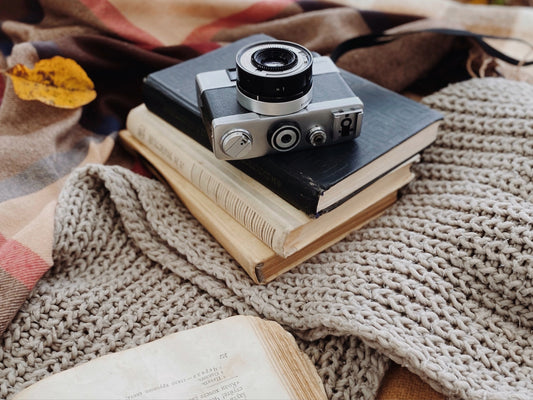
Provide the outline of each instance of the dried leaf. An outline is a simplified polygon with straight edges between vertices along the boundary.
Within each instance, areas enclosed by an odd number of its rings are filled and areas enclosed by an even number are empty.
[[[37,100],[49,105],[61,108],[73,109],[91,102],[96,96],[93,83],[81,66],[71,59],[56,56],[50,59],[43,59],[36,63],[32,70],[21,64],[17,64],[5,72],[11,77],[16,95],[25,100]]]

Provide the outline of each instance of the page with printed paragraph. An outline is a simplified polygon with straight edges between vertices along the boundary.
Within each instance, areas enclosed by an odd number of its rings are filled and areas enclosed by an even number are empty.
[[[138,347],[107,355],[43,379],[17,394],[14,400],[45,399],[123,399],[127,400],[148,399],[196,399],[200,400],[283,399],[326,399],[325,392],[313,364],[298,348],[292,336],[276,323],[254,317],[236,316],[186,331],[175,333]],[[285,354],[269,354],[270,350]]]

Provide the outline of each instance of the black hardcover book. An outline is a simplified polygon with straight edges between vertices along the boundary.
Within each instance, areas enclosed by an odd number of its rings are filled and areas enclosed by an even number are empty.
[[[276,154],[251,159],[230,161],[233,165],[252,177],[296,207],[310,215],[318,215],[333,208],[394,168],[421,151],[435,140],[438,121],[442,118],[441,114],[423,105],[341,69],[341,75],[364,104],[364,114],[361,135],[352,141],[308,150]],[[144,101],[148,109],[207,147],[211,148],[198,105],[195,83],[195,74],[218,69],[234,68],[235,55],[241,47],[250,43],[273,39],[265,35],[254,35],[193,59],[150,74],[146,78],[143,85]]]

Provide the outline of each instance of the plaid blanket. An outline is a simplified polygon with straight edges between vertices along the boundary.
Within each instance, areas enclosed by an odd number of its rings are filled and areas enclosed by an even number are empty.
[[[120,164],[134,169],[138,166],[116,144],[116,132],[122,128],[128,111],[142,101],[140,88],[143,77],[149,73],[193,57],[250,34],[263,32],[279,39],[294,41],[322,54],[328,54],[346,39],[375,32],[403,32],[432,27],[453,27],[480,33],[520,38],[533,43],[533,11],[528,8],[467,5],[445,0],[398,2],[391,0],[294,1],[286,0],[208,1],[185,2],[175,1],[149,2],[118,0],[48,0],[17,2],[0,0],[0,70],[19,63],[32,66],[36,61],[58,55],[74,59],[83,67],[94,82],[98,96],[91,104],[75,110],[58,109],[33,101],[22,101],[15,95],[10,80],[0,74],[0,332],[4,331],[41,277],[53,263],[52,254],[55,205],[63,184],[74,169],[89,163]],[[470,77],[499,75],[514,79],[533,81],[530,68],[495,62],[468,39],[423,31],[377,47],[354,49],[337,60],[339,66],[396,91],[406,91],[415,95],[427,94],[449,83]],[[490,44],[520,60],[525,60],[530,49],[519,43],[493,39]]]

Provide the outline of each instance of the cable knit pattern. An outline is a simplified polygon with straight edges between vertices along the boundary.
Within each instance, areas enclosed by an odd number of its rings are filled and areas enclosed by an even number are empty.
[[[390,358],[405,366],[452,399],[533,399],[533,85],[496,78],[486,78],[454,84],[423,100],[426,104],[446,114],[436,143],[423,153],[422,162],[415,167],[418,178],[403,191],[400,199],[382,217],[265,286],[254,285],[229,256],[195,220],[166,186],[117,167],[90,166],[77,171],[67,183],[57,206],[54,268],[42,279],[5,334],[0,349],[0,396],[7,399],[16,391],[44,377],[106,353],[128,348],[173,332],[236,314],[251,314],[278,321],[297,336],[300,345],[316,365],[330,399],[373,399]]]

